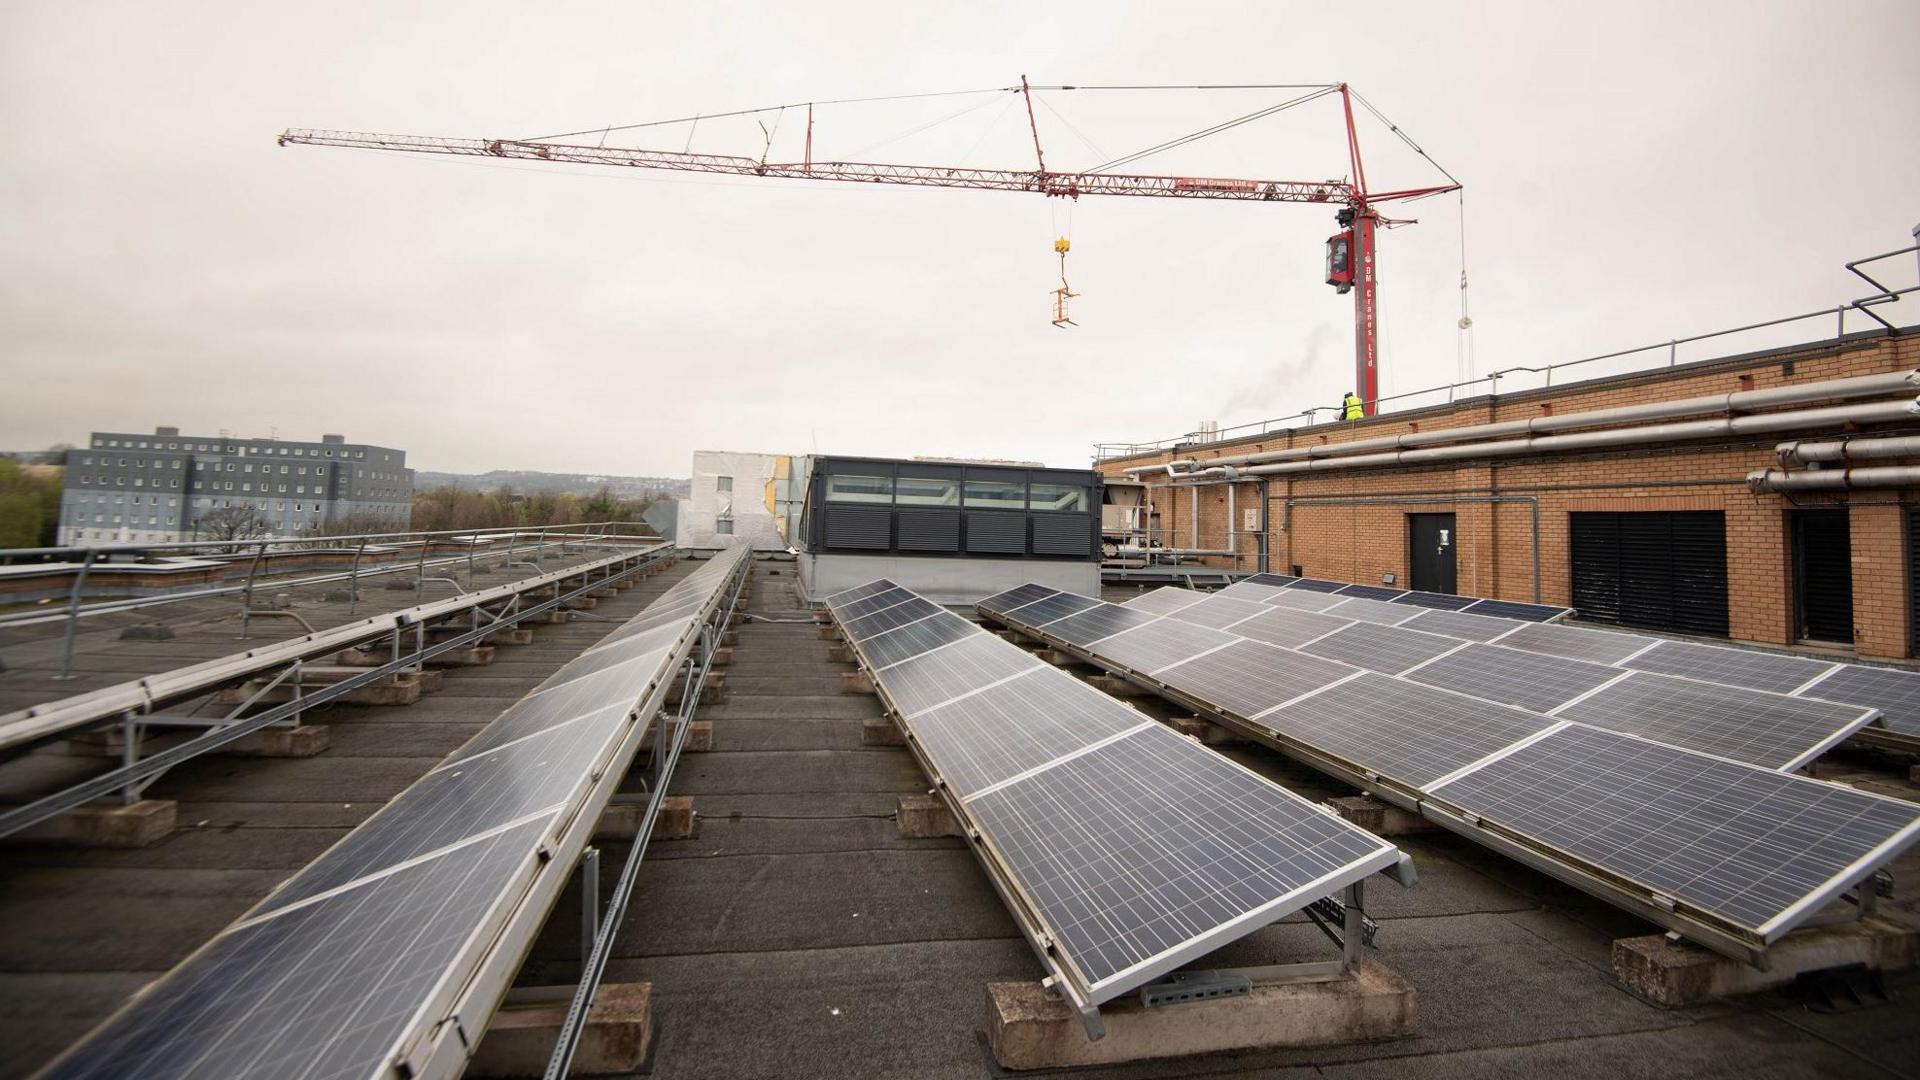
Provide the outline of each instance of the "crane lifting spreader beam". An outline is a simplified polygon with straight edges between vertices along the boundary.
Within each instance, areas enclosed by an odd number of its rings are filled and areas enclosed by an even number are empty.
[[[811,157],[811,106],[807,158],[799,162],[771,162],[763,158],[571,144],[545,140],[465,139],[289,128],[278,137],[278,145],[312,145],[461,157],[493,158],[685,171],[714,174],[1018,192],[1074,199],[1087,195],[1188,198],[1220,201],[1341,204],[1338,219],[1342,231],[1327,241],[1327,283],[1341,293],[1355,294],[1355,388],[1367,415],[1373,415],[1378,397],[1376,229],[1402,223],[1380,215],[1377,205],[1459,190],[1457,183],[1379,192],[1367,191],[1348,85],[1341,83],[1321,90],[1341,95],[1349,155],[1350,180],[1306,181],[1048,171],[1035,127],[1036,170],[987,169],[923,165],[814,161]],[[1021,84],[1032,126],[1032,95],[1023,76]]]

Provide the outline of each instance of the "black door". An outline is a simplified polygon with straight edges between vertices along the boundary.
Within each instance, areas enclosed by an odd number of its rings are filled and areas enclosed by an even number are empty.
[[[1853,619],[1849,514],[1846,509],[1793,510],[1792,515],[1795,579],[1796,635],[1799,639],[1841,643],[1853,642]]]
[[[1616,624],[1722,637],[1728,634],[1728,603],[1724,514],[1719,511],[1648,511],[1644,512],[1577,512],[1570,514],[1572,602],[1581,617]]]
[[[1416,590],[1453,594],[1457,591],[1455,514],[1450,513],[1409,513],[1409,530],[1411,587]]]

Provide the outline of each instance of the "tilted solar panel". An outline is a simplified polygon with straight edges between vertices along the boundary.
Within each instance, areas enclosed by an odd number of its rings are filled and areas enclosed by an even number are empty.
[[[1386,625],[1400,625],[1418,616],[1419,612],[1402,605],[1394,605],[1381,600],[1361,597],[1351,597],[1325,610],[1325,614]],[[1343,593],[1334,595],[1347,596],[1351,594]]]
[[[1252,575],[1241,580],[1247,583],[1275,587],[1285,587],[1301,580],[1298,576],[1271,574],[1262,572]]]
[[[1160,671],[1155,677],[1205,701],[1222,705],[1244,716],[1254,716],[1354,674],[1353,669],[1343,664],[1300,654],[1255,641],[1241,640]]]
[[[1266,604],[1220,595],[1209,598],[1198,604],[1186,606],[1168,614],[1179,621],[1220,629],[1249,617],[1271,610]]]
[[[1273,606],[1308,611],[1323,612],[1344,602],[1345,598],[1326,592],[1284,590],[1267,598],[1265,602]]]
[[[1568,853],[1771,942],[1828,899],[1865,876],[1920,836],[1920,806],[1836,785],[1717,759],[1580,724],[1570,724],[1432,789],[1432,794],[1535,843]]]
[[[1005,611],[1049,596],[1059,594],[1059,590],[1031,583],[1021,585],[986,598],[978,602],[977,607],[981,610],[996,612]]]
[[[1140,672],[1151,673],[1240,639],[1226,632],[1165,618],[1104,639],[1098,645],[1101,655]]]
[[[949,612],[941,611],[916,621],[868,638],[863,643],[865,653],[876,667],[885,667],[923,654],[971,635],[979,629],[965,619]]]
[[[1796,696],[1875,707],[1881,711],[1883,721],[1889,729],[1920,737],[1920,672],[1846,664],[1799,692]]]
[[[1545,714],[1624,675],[1621,669],[1605,665],[1514,650],[1492,645],[1471,644],[1407,672],[1407,677],[1419,682]]]
[[[1122,606],[1155,614],[1165,614],[1199,602],[1209,595],[1192,589],[1162,587],[1144,593],[1126,602]]]
[[[1018,608],[1022,618],[1037,624],[1045,624],[1093,607],[1099,606],[1100,602],[1091,598],[1072,594],[1063,593],[1030,602]]]
[[[1761,651],[1679,641],[1662,641],[1649,649],[1623,662],[1624,667],[1756,690],[1788,694],[1830,672],[1834,662]]]
[[[1769,768],[1789,770],[1800,767],[1872,719],[1873,709],[1720,686],[1650,673],[1637,672],[1561,710],[1559,716]]]
[[[1397,674],[1459,647],[1458,641],[1409,629],[1365,623],[1354,623],[1334,633],[1302,646],[1302,651],[1388,674]]]
[[[1306,591],[1326,593],[1333,593],[1347,587],[1348,583],[1329,580],[1308,578],[1300,578],[1290,583],[1287,587]]]
[[[1102,604],[1079,614],[1048,624],[1049,633],[1063,640],[1077,644],[1087,644],[1153,621],[1158,617],[1150,613],[1108,604]]]
[[[1489,599],[1483,599],[1463,610],[1471,614],[1512,619],[1531,622],[1549,622],[1572,614],[1572,608]]]
[[[1461,596],[1453,594],[1414,590],[1394,598],[1391,602],[1443,610],[1458,610],[1477,602],[1479,598]]]
[[[1505,635],[1516,632],[1529,624],[1515,620],[1468,614],[1452,610],[1431,609],[1402,625],[1403,628],[1419,630],[1467,640],[1489,642],[1503,639]]]
[[[1026,673],[911,717],[911,730],[930,758],[937,762],[943,779],[963,797],[1141,724],[1146,716],[1075,679],[1046,677],[1049,668],[1038,665]]]
[[[1232,632],[1241,636],[1290,648],[1297,648],[1306,643],[1352,625],[1350,621],[1318,613],[1276,607],[1233,625]]]
[[[1500,638],[1500,645],[1530,652],[1604,664],[1617,664],[1655,644],[1657,639],[1614,631],[1586,629],[1556,624],[1527,623]]]
[[[1405,594],[1406,590],[1374,585],[1350,584],[1339,590],[1339,595],[1363,598],[1386,602],[1396,600]]]

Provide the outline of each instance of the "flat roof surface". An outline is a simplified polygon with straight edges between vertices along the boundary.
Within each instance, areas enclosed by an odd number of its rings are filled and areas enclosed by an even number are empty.
[[[752,622],[738,628],[725,699],[698,711],[714,728],[713,750],[682,757],[670,790],[694,797],[698,823],[692,839],[651,843],[607,979],[653,982],[653,1077],[1000,1077],[984,1044],[985,983],[1039,978],[1042,970],[973,856],[958,839],[902,839],[892,817],[899,798],[928,787],[906,749],[862,746],[862,721],[880,715],[877,698],[840,692],[843,671],[811,622]],[[1351,1077],[1896,1076],[1920,1060],[1920,972],[1888,975],[1892,1003],[1823,1015],[1777,992],[1676,1011],[1647,1004],[1613,982],[1611,941],[1656,929],[1466,840],[1442,833],[1394,838],[1415,860],[1422,880],[1410,891],[1379,881],[1366,894],[1380,928],[1377,955],[1418,989],[1418,1035],[1388,1043],[1176,1059],[1070,1074],[1105,1077]],[[0,862],[0,1045],[9,1046],[0,1074],[28,1072],[374,810],[551,670],[612,628],[607,622],[538,627],[533,646],[502,647],[493,666],[449,670],[445,687],[407,708],[336,707],[332,749],[306,761],[208,757],[167,777],[154,795],[182,799],[178,833],[137,852],[8,848]],[[527,986],[571,981],[577,969],[578,895],[563,896],[519,980]],[[1223,966],[1322,958],[1328,947],[1311,925],[1293,920],[1260,931],[1216,956]],[[791,561],[757,562],[749,610],[778,620],[808,620]],[[1230,755],[1312,799],[1351,792],[1262,749]],[[1916,790],[1877,759],[1846,754],[1823,761],[1821,773],[1913,799]],[[1881,911],[1920,926],[1920,854],[1895,864],[1896,892]],[[608,618],[625,619],[687,570],[684,563],[601,605]],[[602,888],[610,888],[626,845],[603,843]]]

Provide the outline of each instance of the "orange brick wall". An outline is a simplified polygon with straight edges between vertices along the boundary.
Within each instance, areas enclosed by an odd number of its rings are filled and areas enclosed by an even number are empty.
[[[1538,500],[1540,598],[1547,603],[1570,603],[1569,513],[1581,511],[1717,510],[1726,514],[1730,634],[1737,640],[1787,646],[1793,639],[1792,569],[1786,497],[1749,493],[1743,480],[1750,470],[1776,465],[1772,447],[1791,433],[1678,443],[1645,448],[1269,477],[1269,568],[1282,573],[1297,565],[1308,575],[1372,583],[1391,573],[1402,586],[1410,583],[1407,514],[1450,511],[1456,515],[1458,590],[1466,594],[1521,600],[1534,599],[1533,507],[1519,496]],[[1126,467],[1345,441],[1643,403],[1920,368],[1920,336],[1839,343],[1625,376],[1387,416],[1101,462],[1100,471],[1118,477]],[[1802,506],[1851,505],[1856,652],[1865,657],[1900,658],[1910,653],[1903,505],[1920,505],[1919,489],[1796,495]],[[1207,558],[1209,564],[1256,569],[1259,538],[1240,521],[1227,522],[1225,486],[1200,488],[1200,547],[1237,550],[1236,558]],[[1154,488],[1153,495],[1165,546],[1189,547],[1190,502],[1185,490]],[[1238,511],[1258,507],[1259,482],[1237,484]],[[1313,499],[1392,499],[1375,505],[1314,505]]]

